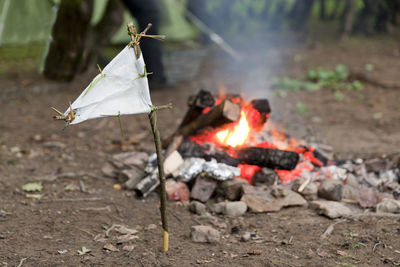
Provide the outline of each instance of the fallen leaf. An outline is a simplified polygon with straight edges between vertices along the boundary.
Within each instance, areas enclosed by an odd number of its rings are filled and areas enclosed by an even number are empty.
[[[31,182],[33,183],[28,183],[22,186],[22,190],[28,192],[41,191],[43,189],[43,185],[41,183],[35,182]]]
[[[73,183],[69,184],[67,184],[64,189],[66,191],[76,191],[80,190],[80,187],[77,185]]]
[[[134,229],[126,228],[128,227],[121,225],[117,225],[119,226],[115,226],[114,230],[119,233],[122,234],[135,234],[139,232],[135,229]]]
[[[59,255],[60,254],[64,254],[68,252],[67,250],[58,250]]]
[[[345,251],[337,250],[336,253],[341,256],[347,256],[347,253]]]
[[[126,234],[127,235],[122,235],[117,237],[117,244],[125,243],[126,242],[136,239],[140,238],[139,237],[134,235]]]
[[[261,253],[261,251],[259,250],[253,250],[247,253],[249,255],[260,255]]]
[[[83,246],[81,250],[77,250],[78,254],[80,255],[84,255],[91,252],[91,250],[87,248],[84,246]]]
[[[113,252],[119,251],[119,249],[118,249],[113,245],[109,243],[108,243],[104,245],[103,249]]]
[[[200,259],[202,260],[199,259],[195,261],[197,262],[195,263],[200,264],[204,264],[213,262],[213,260],[211,259]]]
[[[146,230],[150,230],[155,229],[158,227],[154,224],[149,224],[146,228]]]
[[[39,199],[44,195],[40,194],[26,194],[25,196],[26,198],[35,199]]]
[[[129,252],[133,250],[135,246],[133,245],[125,245],[127,246],[123,246],[122,250],[127,251]]]

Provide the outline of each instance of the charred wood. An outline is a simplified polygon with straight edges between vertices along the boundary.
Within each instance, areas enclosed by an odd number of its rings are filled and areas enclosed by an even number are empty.
[[[230,156],[226,151],[216,148],[211,144],[206,144],[200,145],[194,142],[187,140],[185,140],[181,145],[178,150],[182,157],[197,157],[206,159],[208,161],[213,158],[219,162],[232,166],[236,166],[241,163],[274,169],[283,170],[291,170],[295,168],[299,160],[299,156],[298,153],[287,151],[254,147],[234,149],[238,156],[237,158]]]
[[[177,151],[185,158],[190,157],[195,157],[202,158],[209,161],[213,158],[218,162],[226,164],[232,166],[237,166],[241,162],[237,159],[232,157],[224,151],[216,148],[213,144],[208,143],[201,145],[194,142],[188,141],[190,140],[185,140],[181,145]]]
[[[136,186],[135,190],[136,194],[139,198],[141,197],[145,197],[157,188],[157,187],[160,183],[160,181],[158,175],[158,171],[155,171],[140,181]]]
[[[248,147],[235,150],[238,156],[238,159],[243,163],[253,165],[257,165],[261,167],[266,167],[272,169],[287,170],[291,170],[295,168],[299,160],[299,154],[295,152],[286,151],[275,149],[270,149],[255,147]]]
[[[215,100],[213,96],[209,91],[201,90],[194,96],[190,96],[187,103],[189,108],[181,123],[179,127],[180,128],[192,121],[202,114],[203,110],[208,107],[212,108],[215,104]]]
[[[241,108],[239,104],[232,103],[230,100],[225,99],[222,103],[214,107],[207,113],[199,115],[196,119],[191,121],[186,124],[179,127],[175,134],[168,138],[165,142],[169,144],[175,136],[181,135],[186,137],[195,133],[199,130],[209,126],[213,127],[217,127],[227,123],[237,121],[240,116],[240,110]]]

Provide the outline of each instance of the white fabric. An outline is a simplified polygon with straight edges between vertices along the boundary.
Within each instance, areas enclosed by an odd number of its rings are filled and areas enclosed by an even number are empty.
[[[150,113],[150,108],[151,102],[147,77],[141,77],[145,72],[145,65],[142,54],[139,59],[137,59],[133,48],[126,46],[102,71],[104,78],[101,73],[95,77],[91,83],[72,104],[72,109],[76,111],[75,118],[70,124],[76,124],[86,120],[115,115],[115,116],[129,114]],[[65,113],[66,116],[69,112],[69,108]]]

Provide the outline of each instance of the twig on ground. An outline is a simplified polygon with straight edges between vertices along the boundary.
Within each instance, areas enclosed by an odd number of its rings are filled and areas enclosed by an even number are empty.
[[[102,207],[94,208],[96,207],[82,208],[78,210],[80,211],[106,211],[110,212],[112,211],[110,206],[104,206],[106,207]]]
[[[83,173],[65,172],[67,173],[52,174],[48,175],[43,178],[39,178],[35,180],[49,182],[53,182],[58,179],[74,179],[84,177],[86,177],[98,179],[105,180],[109,181],[110,179],[105,177],[99,176],[89,173],[81,172]]]
[[[334,229],[334,227],[335,225],[346,221],[344,220],[341,220],[337,221],[328,226],[328,227],[325,231],[321,236],[320,238],[322,239],[322,240],[326,238],[330,235],[331,235]]]
[[[81,192],[86,193],[87,193],[85,185],[83,181],[81,180],[79,180],[79,183]]]
[[[28,259],[29,258],[22,258],[20,261],[19,265],[16,267],[21,267],[23,265],[24,261]]]
[[[185,224],[183,222],[175,213],[171,212],[169,213],[174,217],[182,224]]]
[[[109,233],[116,227],[125,227],[122,225],[118,224],[114,224],[108,229],[107,230],[105,234],[106,237],[109,237]]]
[[[51,199],[43,199],[39,200],[39,203],[59,202],[71,202],[88,201],[97,201],[104,200],[104,198],[96,197],[92,197],[94,198],[79,198],[75,199],[69,198]]]
[[[93,238],[95,235],[88,231],[84,229],[82,229],[78,227],[75,228],[89,235]]]
[[[345,217],[350,218],[368,217],[380,217],[385,218],[383,217],[395,218],[399,218],[400,220],[400,214],[384,213],[378,213],[366,212],[368,213],[354,214],[348,215]]]
[[[308,185],[311,181],[311,177],[309,176],[300,186],[298,190],[299,193],[301,193]]]

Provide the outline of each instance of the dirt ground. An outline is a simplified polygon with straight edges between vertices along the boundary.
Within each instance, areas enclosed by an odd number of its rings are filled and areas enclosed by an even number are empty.
[[[158,195],[154,193],[145,199],[136,199],[132,192],[113,189],[115,181],[107,178],[92,178],[62,179],[43,183],[42,200],[27,198],[21,187],[28,182],[45,179],[48,175],[59,172],[86,173],[101,176],[101,167],[114,154],[120,152],[116,144],[120,139],[118,120],[111,118],[91,121],[62,130],[62,123],[52,122],[50,105],[64,110],[69,100],[73,100],[90,80],[90,75],[83,75],[70,84],[59,84],[46,82],[35,74],[3,76],[0,91],[14,88],[18,93],[9,93],[1,99],[0,115],[0,265],[5,266],[189,266],[201,264],[211,266],[379,266],[400,265],[399,219],[367,217],[337,221],[320,216],[306,207],[285,209],[277,213],[261,214],[248,213],[240,218],[217,216],[218,222],[212,223],[188,212],[187,207],[170,201],[168,206],[170,229],[170,250],[166,253],[161,252],[161,232]],[[339,158],[366,157],[400,151],[400,90],[379,88],[368,84],[361,93],[344,91],[345,97],[342,101],[335,100],[332,90],[291,93],[285,98],[275,96],[268,83],[249,83],[256,80],[219,69],[227,61],[209,56],[203,60],[198,75],[171,88],[152,92],[153,104],[174,103],[173,111],[160,111],[158,120],[162,135],[167,136],[174,131],[184,113],[186,98],[202,87],[217,91],[221,83],[231,91],[244,91],[246,96],[259,95],[268,97],[272,105],[272,120],[294,136],[323,142],[332,146]],[[380,40],[354,40],[338,43],[315,43],[306,47],[287,47],[273,46],[258,59],[267,64],[265,78],[273,68],[274,75],[302,77],[309,67],[333,67],[341,62],[353,69],[363,69],[366,64],[374,64],[373,76],[382,81],[397,82],[400,66],[400,46],[396,40]],[[138,230],[138,239],[130,242],[135,246],[131,252],[123,251],[119,244],[117,253],[103,250],[104,243],[94,241],[95,236],[104,234],[112,224],[122,224]],[[122,119],[125,134],[137,150],[154,151],[147,116],[129,116]],[[219,244],[196,244],[189,239],[190,227],[199,224],[212,225],[221,231],[222,238]],[[245,243],[240,241],[240,233],[255,232],[259,238]],[[307,105],[310,116],[304,116],[295,110],[298,100]],[[324,239],[320,237],[330,225],[337,222],[331,235]],[[90,253],[79,255],[77,251],[84,247],[91,249]],[[113,232],[106,241],[115,244]],[[70,199],[70,202],[60,202],[56,199]],[[83,191],[80,181],[85,185]]]

